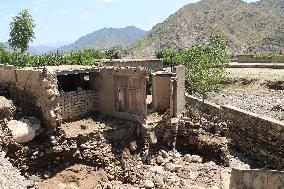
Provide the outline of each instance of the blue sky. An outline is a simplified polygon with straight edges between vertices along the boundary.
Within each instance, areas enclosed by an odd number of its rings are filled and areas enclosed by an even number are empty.
[[[34,45],[44,44],[65,43],[72,42],[82,36],[104,27],[122,27],[134,25],[145,30],[149,30],[156,24],[163,21],[170,15],[186,4],[196,2],[199,0],[0,0],[0,41],[4,42],[8,40],[9,36],[9,24],[14,16],[22,9],[26,8],[29,9],[36,23],[36,39],[33,44]],[[256,0],[245,0],[249,2]]]

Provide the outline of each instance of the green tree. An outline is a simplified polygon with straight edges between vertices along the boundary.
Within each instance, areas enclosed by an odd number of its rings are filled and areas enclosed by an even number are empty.
[[[159,49],[155,51],[156,58],[161,59],[163,61],[164,65],[168,66],[172,66],[171,67],[175,65],[180,64],[182,61],[182,54],[183,54],[182,50],[163,49]]]
[[[222,36],[218,34],[212,34],[208,42],[209,43],[204,44],[196,45],[184,52],[184,65],[186,66],[187,70],[186,80],[188,92],[198,94],[202,96],[203,102],[207,97],[208,92],[212,92],[221,90],[223,86],[222,84],[226,77],[225,69],[229,61],[230,54],[229,54],[227,49],[228,41]]]
[[[14,50],[15,51],[16,49],[20,49],[21,53],[24,53],[28,48],[28,44],[33,41],[34,38],[35,40],[35,36],[34,29],[36,25],[34,23],[34,19],[33,21],[32,17],[27,9],[25,9],[21,11],[17,16],[13,17],[13,21],[10,24],[10,35],[9,44]]]
[[[122,55],[121,49],[117,48],[112,48],[110,49],[109,49],[105,52],[106,58],[111,60],[114,59],[119,59],[123,56]]]

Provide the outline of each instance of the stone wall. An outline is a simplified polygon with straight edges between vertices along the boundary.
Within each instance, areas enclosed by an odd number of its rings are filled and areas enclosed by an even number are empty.
[[[78,91],[64,92],[60,92],[60,96],[58,100],[60,109],[60,113],[63,121],[67,121],[74,120],[81,118],[89,114],[90,113],[95,112],[99,110],[99,105],[98,103],[99,101],[97,92],[93,90],[76,90]]]
[[[202,104],[202,100],[198,98],[191,95],[186,95],[186,104],[191,108],[196,109],[209,115],[220,117],[220,111],[221,107],[220,106],[210,102],[206,100]]]
[[[196,108],[208,114],[215,115],[219,117],[220,121],[226,121],[228,126],[227,136],[231,139],[234,144],[246,153],[257,160],[267,165],[272,168],[283,170],[284,168],[284,123],[270,118],[249,112],[230,106],[219,106],[212,103],[206,102],[203,105],[201,99],[188,95],[186,97],[188,106]]]
[[[278,171],[258,170],[243,170],[233,169],[231,174],[230,185],[230,189],[242,189],[246,188],[253,189],[270,189],[283,188],[284,184],[284,172]]]
[[[249,112],[234,107],[228,106],[222,106],[221,109],[222,120],[227,122],[228,126],[228,137],[232,139],[233,143],[244,151],[258,160],[268,165],[273,168],[284,169],[284,123],[279,121],[262,116]]]

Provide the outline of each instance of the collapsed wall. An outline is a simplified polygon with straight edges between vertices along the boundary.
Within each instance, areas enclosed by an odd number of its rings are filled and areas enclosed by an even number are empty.
[[[57,82],[55,74],[51,73],[47,74],[42,70],[37,69],[33,68],[28,68],[16,69],[16,67],[9,65],[0,65],[0,85],[4,87],[8,90],[12,97],[19,105],[25,109],[31,114],[42,118],[44,122],[51,126],[55,126],[61,121],[61,117],[57,117],[57,104],[55,100],[59,95],[56,82]]]
[[[71,121],[81,118],[91,113],[98,112],[103,114],[133,121],[141,120],[145,119],[147,114],[146,99],[146,77],[149,71],[145,68],[131,68],[99,67],[77,66],[60,66],[41,68],[25,68],[19,69],[9,65],[0,65],[0,86],[6,87],[14,100],[30,114],[42,119],[46,125],[52,128],[59,126],[62,122]]]

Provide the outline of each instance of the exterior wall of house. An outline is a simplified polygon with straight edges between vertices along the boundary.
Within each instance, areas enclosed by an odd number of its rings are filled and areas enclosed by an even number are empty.
[[[129,69],[125,68],[102,68],[101,71],[101,82],[99,90],[98,88],[99,100],[99,112],[103,114],[110,115],[116,117],[133,121],[137,121],[137,119],[145,119],[147,114],[146,99],[146,81],[147,71],[144,69],[139,69],[133,68]]]

